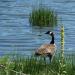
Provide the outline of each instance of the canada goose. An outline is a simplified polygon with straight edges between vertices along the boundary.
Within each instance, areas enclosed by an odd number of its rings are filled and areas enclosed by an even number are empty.
[[[56,46],[54,42],[54,33],[50,31],[48,31],[44,34],[49,34],[52,38],[51,42],[49,43],[51,44],[45,44],[40,47],[35,51],[35,55],[38,56],[42,55],[47,56],[48,56],[51,63],[52,60],[56,50]]]

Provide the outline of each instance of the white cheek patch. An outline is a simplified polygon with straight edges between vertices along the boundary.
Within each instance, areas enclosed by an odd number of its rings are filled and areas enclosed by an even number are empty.
[[[52,32],[49,33],[52,34]]]

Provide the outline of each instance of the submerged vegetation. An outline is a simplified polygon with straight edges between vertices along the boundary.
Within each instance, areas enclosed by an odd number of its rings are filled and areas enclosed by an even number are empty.
[[[43,8],[39,8],[37,9],[32,10],[32,14],[31,12],[29,19],[30,24],[34,26],[38,26],[42,27],[47,26],[53,27],[57,25],[57,15],[54,13],[55,12],[49,9]]]

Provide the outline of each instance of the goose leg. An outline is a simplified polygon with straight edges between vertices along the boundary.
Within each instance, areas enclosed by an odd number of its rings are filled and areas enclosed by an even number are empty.
[[[46,58],[44,56],[44,61],[46,61]]]
[[[52,62],[52,56],[49,52],[48,55],[50,63]]]
[[[44,55],[43,59],[46,64],[46,57]]]

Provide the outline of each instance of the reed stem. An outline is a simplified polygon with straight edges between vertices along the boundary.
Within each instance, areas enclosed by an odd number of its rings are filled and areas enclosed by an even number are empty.
[[[58,75],[66,75],[66,73],[67,73],[65,69],[66,67],[65,63],[64,62],[64,26],[62,24],[61,29],[61,34],[60,32],[61,36],[61,50],[59,63],[59,71]]]

